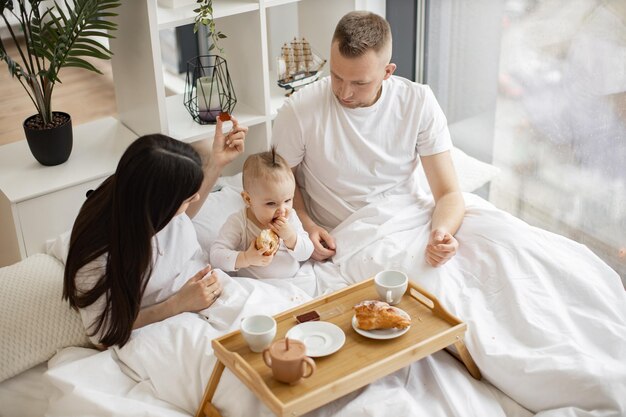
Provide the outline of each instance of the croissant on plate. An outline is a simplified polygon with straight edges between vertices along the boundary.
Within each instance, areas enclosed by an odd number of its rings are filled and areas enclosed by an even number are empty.
[[[365,330],[388,329],[392,328],[401,329],[407,328],[411,324],[411,320],[409,316],[401,310],[392,306],[385,302],[374,300],[366,300],[354,306],[356,314],[357,326],[361,329]]]

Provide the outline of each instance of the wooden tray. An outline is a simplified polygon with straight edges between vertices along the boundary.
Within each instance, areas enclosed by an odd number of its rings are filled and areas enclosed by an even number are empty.
[[[394,339],[382,340],[369,339],[355,332],[351,323],[354,314],[353,306],[364,300],[374,300],[378,298],[372,278],[275,316],[277,324],[277,338],[283,338],[289,329],[298,324],[294,316],[316,309],[324,321],[332,322],[344,331],[346,338],[344,346],[334,354],[325,357],[315,358],[317,369],[314,375],[293,386],[281,383],[272,378],[270,368],[266,366],[260,353],[250,351],[239,330],[212,340],[212,346],[218,360],[210,379],[196,416],[220,416],[220,412],[210,403],[225,365],[278,416],[297,416],[315,409],[433,353],[454,344],[457,351],[454,355],[463,362],[472,376],[477,379],[481,378],[480,373],[463,342],[466,325],[443,308],[435,297],[411,281],[401,301],[397,306],[407,312],[412,318],[412,324],[407,333]]]

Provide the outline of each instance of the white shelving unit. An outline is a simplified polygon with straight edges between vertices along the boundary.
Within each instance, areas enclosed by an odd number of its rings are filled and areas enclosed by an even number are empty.
[[[46,240],[54,238],[70,228],[83,201],[86,190],[94,187],[113,172],[124,149],[140,135],[159,132],[188,143],[213,136],[215,126],[196,124],[183,105],[183,95],[166,96],[159,38],[159,31],[193,23],[195,4],[174,9],[160,7],[156,0],[127,0],[117,9],[119,27],[110,43],[113,52],[112,67],[118,114],[117,118],[106,118],[74,128],[74,150],[68,162],[56,167],[44,167],[38,164],[30,154],[25,141],[0,147],[0,231],[0,266],[7,265],[44,249]],[[370,10],[380,13],[384,8],[384,0],[213,0],[214,16],[218,29],[228,36],[221,42],[237,98],[234,116],[249,129],[246,144],[246,155],[269,148],[272,121],[285,99],[285,91],[276,86],[275,62],[282,44],[295,36],[307,38],[315,50],[328,60],[332,35],[337,22],[346,12],[359,9]],[[228,175],[240,171],[245,155],[229,167]]]
[[[0,147],[0,223],[0,266],[8,265],[35,253],[44,252],[46,240],[55,238],[70,228],[90,188],[94,189],[107,177],[113,173],[120,157],[128,145],[138,137],[114,117],[107,117],[74,127],[73,131],[74,143],[70,160],[64,164],[51,167],[43,167],[34,159],[25,140],[13,143]]]
[[[348,11],[359,9],[372,9],[371,2],[352,0],[213,0],[214,16],[217,28],[228,36],[219,43],[225,52],[222,56],[226,59],[237,99],[234,115],[240,122],[250,128],[247,143],[247,154],[267,149],[270,142],[272,121],[285,99],[285,92],[276,85],[275,61],[280,51],[280,46],[295,36],[306,37],[314,48],[325,58],[329,57],[331,37],[337,22]],[[185,142],[191,142],[214,135],[214,125],[200,125],[193,120],[183,105],[182,94],[166,97],[159,39],[159,31],[193,23],[195,4],[174,9],[162,7],[154,0],[136,0],[122,3],[116,40],[112,40],[114,82],[120,120],[138,135],[159,131]],[[244,157],[230,168],[235,172],[241,165]],[[381,8],[378,0],[376,7]]]

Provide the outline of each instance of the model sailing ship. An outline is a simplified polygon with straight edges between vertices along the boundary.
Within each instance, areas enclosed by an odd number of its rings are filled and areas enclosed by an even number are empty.
[[[298,88],[316,81],[321,76],[321,70],[327,61],[312,52],[309,42],[304,37],[300,40],[294,37],[290,44],[285,43],[281,49],[281,55],[278,59],[278,85],[283,88],[290,90],[286,95],[290,95]]]

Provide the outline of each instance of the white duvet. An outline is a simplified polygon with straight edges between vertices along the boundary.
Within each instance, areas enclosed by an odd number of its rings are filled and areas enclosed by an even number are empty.
[[[385,267],[403,267],[414,280],[435,294],[452,313],[469,323],[465,342],[486,379],[480,382],[472,379],[462,365],[445,352],[437,353],[311,413],[312,416],[520,416],[621,416],[626,414],[626,296],[618,275],[582,245],[530,226],[498,210],[474,195],[466,194],[467,216],[457,236],[461,246],[456,258],[436,270],[424,264],[423,254],[429,228],[431,203],[403,196],[357,211],[335,230],[338,250],[333,262],[304,265],[298,278],[291,280],[256,280],[223,276],[225,293],[209,311],[209,322],[194,314],[183,314],[134,332],[131,341],[122,348],[100,352],[76,348],[66,349],[51,360],[45,377],[51,388],[48,416],[91,416],[187,416],[195,413],[214,363],[210,340],[238,327],[239,319],[254,312],[276,313],[311,299],[310,295],[320,295],[366,278]],[[213,402],[225,416],[272,415],[238,380],[225,370]]]

